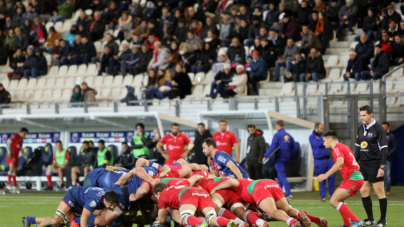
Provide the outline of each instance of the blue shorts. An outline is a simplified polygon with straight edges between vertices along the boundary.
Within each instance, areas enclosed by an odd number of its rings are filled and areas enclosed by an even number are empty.
[[[84,187],[90,187],[92,186],[91,179],[91,172],[93,171],[91,171],[87,173],[84,179],[83,184]]]
[[[175,166],[180,165],[182,164],[178,162],[174,162],[171,166]]]
[[[75,215],[79,217],[82,213],[83,211],[83,207],[77,202],[76,201],[69,191],[67,191],[62,200],[70,209]]]

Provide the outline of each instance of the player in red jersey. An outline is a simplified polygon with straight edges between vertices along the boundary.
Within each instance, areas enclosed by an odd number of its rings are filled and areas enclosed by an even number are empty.
[[[188,154],[195,144],[189,139],[189,137],[179,132],[179,126],[177,123],[173,123],[171,129],[171,133],[164,136],[158,143],[156,147],[166,160],[166,164],[170,166],[179,159],[182,158],[187,157]],[[164,144],[166,144],[166,151],[168,152],[164,152],[163,147]],[[184,149],[186,143],[188,146],[186,151],[184,153]]]
[[[168,182],[168,185],[164,183],[158,183],[154,186],[153,191],[154,196],[158,203],[159,212],[158,213],[158,219],[161,224],[167,220],[168,208],[175,209],[179,209],[181,224],[202,227],[208,227],[207,223],[198,219],[194,216],[197,209],[198,209],[204,214],[209,225],[214,226],[220,226],[235,227],[235,223],[234,220],[230,220],[222,217],[217,217],[214,204],[209,194],[205,190],[190,187],[203,177],[196,175],[188,179],[173,179]]]
[[[238,141],[234,133],[230,131],[227,130],[227,122],[224,120],[220,120],[219,125],[220,131],[217,132],[213,134],[212,139],[216,142],[217,148],[218,150],[223,151],[231,155],[233,147],[233,145],[235,150],[236,156],[235,161],[240,164],[240,149]],[[208,162],[210,166],[211,164],[211,160],[208,156]]]
[[[302,222],[304,227],[311,227],[311,219],[318,225],[322,227],[327,227],[327,219],[319,218],[293,208],[292,209],[285,197],[281,188],[278,183],[272,180],[231,179],[227,181],[222,182],[216,186],[210,193],[214,193],[219,190],[226,189],[232,189],[237,194],[238,194],[243,201],[248,202],[252,204],[256,204],[256,206],[270,217],[277,220],[286,222],[290,227],[301,227],[299,220]]]
[[[19,133],[14,134],[8,139],[6,143],[7,149],[7,166],[9,166],[9,171],[7,175],[8,176],[7,189],[11,190],[12,189],[11,184],[11,179],[13,180],[14,186],[14,187],[18,189],[17,181],[16,180],[16,176],[18,165],[19,153],[21,153],[28,163],[28,159],[23,151],[23,139],[27,136],[28,132],[27,128],[21,128]]]
[[[323,136],[324,146],[329,149],[333,149],[333,156],[335,163],[331,169],[324,174],[319,175],[316,179],[320,182],[327,179],[330,176],[339,170],[340,170],[343,180],[342,184],[339,186],[332,196],[330,200],[330,204],[339,211],[343,219],[344,223],[344,227],[355,227],[362,226],[362,221],[356,217],[356,216],[348,207],[343,201],[352,195],[353,197],[362,186],[364,182],[364,178],[360,172],[355,158],[351,149],[347,146],[338,142],[337,134],[333,131],[327,131]],[[352,222],[351,224],[350,219]]]

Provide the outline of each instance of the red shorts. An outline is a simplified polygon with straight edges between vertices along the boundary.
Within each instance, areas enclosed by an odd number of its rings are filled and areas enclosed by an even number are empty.
[[[180,197],[180,206],[183,205],[193,205],[201,211],[206,207],[210,207],[215,208],[215,205],[212,200],[208,192],[202,189],[191,188],[186,190],[185,190],[181,196]]]
[[[273,184],[273,180],[271,184],[269,184],[267,180],[263,180],[256,183],[252,193],[252,197],[257,205],[260,201],[261,201],[266,198],[271,197],[275,200],[275,202],[284,197],[285,197],[283,192],[279,185],[277,184]]]
[[[351,196],[355,196],[357,192],[362,186],[364,184],[364,180],[354,181],[356,180],[347,179],[349,180],[344,180],[340,186],[338,188],[342,189],[349,193]]]
[[[179,173],[179,171],[177,170],[172,170],[168,173],[167,174],[164,178],[180,178]]]
[[[17,155],[13,155],[15,154],[13,152],[11,159],[8,158],[8,154],[6,157],[6,161],[7,159],[6,165],[9,166],[11,164],[15,165],[13,166],[18,166],[19,161],[18,152]]]
[[[223,200],[224,200],[224,204],[222,204],[228,208],[231,208],[235,203],[239,203],[243,204],[243,202],[239,196],[237,194],[230,190],[219,190],[214,193],[217,193],[222,196]]]

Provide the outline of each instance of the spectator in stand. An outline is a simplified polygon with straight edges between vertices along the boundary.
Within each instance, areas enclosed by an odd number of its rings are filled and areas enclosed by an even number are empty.
[[[358,63],[356,64],[363,65],[368,65],[370,61],[374,54],[374,47],[372,41],[368,40],[368,38],[366,34],[362,34],[358,43],[355,48],[355,52],[357,53],[358,59]]]
[[[43,75],[46,75],[48,70],[47,61],[45,57],[44,57],[41,49],[40,48],[36,48],[35,50],[35,54],[33,57],[33,62],[30,69],[25,69],[23,73],[24,74],[24,78],[29,79],[30,77],[32,78],[36,78]]]
[[[31,44],[30,47],[29,45],[26,51],[27,55],[23,66],[23,71],[24,69],[23,74],[25,70],[30,70],[34,62],[34,48]]]
[[[139,60],[133,65],[135,66],[128,70],[135,76],[141,73],[143,73],[147,71],[147,67],[149,63],[153,57],[153,53],[146,44],[142,44],[141,46],[141,50]]]
[[[399,34],[396,34],[394,38],[395,38],[395,42],[393,45],[392,61],[395,66],[401,65],[404,61],[404,47],[403,36]]]
[[[340,9],[340,4],[338,0],[331,0],[331,2],[326,8],[326,14],[328,18],[329,19],[333,29],[337,28],[339,24],[339,17],[338,17]]]
[[[188,72],[191,70],[191,66],[195,64],[196,62],[196,57],[191,46],[190,45],[186,43],[182,43],[180,46],[180,51],[177,57],[178,61],[182,61],[181,62],[184,66],[187,72]]]
[[[224,14],[223,17],[223,23],[221,26],[219,36],[220,42],[221,40],[220,46],[224,47],[228,47],[229,46],[231,42],[231,38],[232,32],[234,28],[234,24],[231,21],[230,15],[226,14]]]
[[[165,45],[169,46],[170,41],[172,38],[171,39],[172,34],[172,30],[171,23],[167,20],[165,21],[164,22],[162,28],[161,27],[158,37],[160,41],[161,39],[162,44]]]
[[[279,10],[278,12],[275,8],[275,3],[269,2],[269,10],[265,19],[265,21],[264,23],[266,28],[268,28],[268,29],[272,27],[275,22],[276,24],[279,20]],[[254,36],[253,38],[255,38]]]
[[[156,13],[157,13],[155,8],[155,4],[151,1],[149,1],[146,4],[146,6],[143,10],[143,17],[144,19],[148,19],[148,20],[156,17]]]
[[[236,37],[238,37],[239,40],[244,42],[244,40],[248,39],[249,26],[246,20],[245,19],[241,19],[240,24],[233,32],[234,32],[233,36]],[[254,40],[250,41],[253,42],[253,41]]]
[[[48,36],[47,31],[45,27],[41,22],[39,17],[37,17],[34,19],[34,23],[32,26],[30,34],[30,43],[37,46],[41,45],[44,43],[45,43],[47,36]]]
[[[24,8],[15,6],[13,10],[15,10],[15,11],[12,18],[12,24],[17,27],[25,25],[24,24],[25,20],[23,18],[23,9]]]
[[[292,14],[295,16],[297,15],[300,9],[299,1],[291,0],[284,0],[283,2],[285,3],[285,7],[290,10],[291,10]],[[257,179],[259,179],[258,177]]]
[[[21,21],[25,21],[25,19],[28,19],[31,23],[35,20],[33,19],[39,16],[38,15],[35,11],[32,5],[28,5],[26,8],[26,12],[22,15]]]
[[[106,7],[106,5],[102,2],[99,0],[92,0],[92,2],[89,6],[89,10],[90,8],[93,12],[97,11],[101,11],[105,9]]]
[[[223,69],[225,63],[226,64],[231,64],[231,62],[227,55],[225,50],[223,49],[219,49],[217,56],[217,60],[212,66],[211,71],[213,75],[215,75]]]
[[[206,37],[207,39],[207,34],[209,30],[213,30],[215,33],[216,35],[218,31],[217,30],[216,24],[213,23],[213,19],[210,17],[206,17],[205,24],[202,28],[202,31],[200,35],[200,38],[204,40]]]
[[[4,47],[6,47],[8,52],[11,53],[13,52],[13,49],[15,41],[15,36],[14,31],[13,29],[9,29],[6,37],[4,43]]]
[[[298,13],[297,20],[299,25],[308,24],[309,24],[309,17],[312,10],[309,6],[308,8],[308,2],[304,0],[300,3],[300,9]]]
[[[128,8],[129,14],[133,16],[134,17],[140,17],[142,13],[142,8],[139,3],[141,1],[139,0],[132,0],[132,1]]]
[[[225,91],[226,88],[231,81],[234,76],[234,74],[231,70],[231,68],[229,64],[225,64],[222,71],[215,75],[214,80],[211,84],[210,97],[215,99],[219,93],[223,98],[222,92]]]
[[[200,33],[201,35],[203,25],[202,22],[195,20],[193,20],[190,26],[190,30],[194,32],[196,36],[197,35],[199,37],[200,37]]]
[[[159,41],[159,40],[153,33],[149,33],[147,40],[144,41],[144,43],[148,45],[151,50],[155,50],[154,45],[155,42]]]
[[[249,82],[251,85],[252,89],[251,93],[254,95],[258,95],[258,89],[257,84],[259,81],[266,80],[268,76],[268,67],[266,62],[259,56],[259,52],[255,49],[252,53],[252,55],[253,59],[251,63],[251,71],[249,77]]]
[[[178,44],[176,41],[172,41],[170,44],[169,53],[168,59],[164,60],[168,63],[168,67],[166,68],[174,68],[179,59],[178,58],[179,51]]]
[[[400,33],[399,32],[399,28],[398,23],[397,23],[391,18],[390,20],[389,18],[388,24],[389,22],[389,26],[388,33],[391,38],[394,38],[396,34]]]
[[[148,67],[149,71],[150,69],[154,69],[156,70],[160,68],[165,69],[168,65],[165,61],[167,58],[168,60],[168,50],[164,47],[162,47],[160,42],[158,41],[156,42],[154,42],[154,47],[153,56],[149,63]]]
[[[390,62],[389,55],[385,53],[382,49],[382,46],[378,43],[376,43],[375,48],[375,57],[370,72],[368,71],[362,71],[361,74],[361,79],[364,80],[372,79],[375,80],[382,79],[383,75],[389,72]]]
[[[145,127],[143,123],[137,123],[136,125],[136,129],[137,133],[132,137],[131,146],[133,150],[132,151],[132,158],[141,158],[148,159],[149,153],[149,149],[146,145],[151,142],[150,141],[150,137],[146,134],[145,133]]]
[[[76,36],[78,33],[77,27],[76,25],[72,25],[71,29],[70,29],[69,33],[66,34],[64,38],[64,40],[66,40],[70,46],[73,46],[76,38]]]
[[[210,44],[211,48],[216,49],[217,49],[218,45],[220,44],[220,40],[217,37],[216,32],[215,34],[214,30],[210,30],[209,29],[207,38],[205,38],[205,42]]]
[[[124,11],[118,21],[118,23],[120,31],[121,32],[123,33],[123,39],[127,40],[130,38],[129,35],[129,34],[133,27],[133,22],[131,14],[130,16],[127,11]]]
[[[119,51],[119,46],[116,41],[116,38],[111,34],[107,34],[106,37],[107,44],[106,44],[111,50],[111,54],[114,55],[118,55]]]
[[[88,31],[88,26],[90,25],[90,21],[89,21],[87,16],[85,12],[86,11],[81,11],[79,16],[76,22],[76,25],[79,26],[80,24],[84,25],[85,29],[86,27]]]
[[[363,65],[362,62],[358,61],[358,57],[356,52],[354,51],[350,51],[348,63],[346,70],[346,73],[343,75],[344,81],[349,81],[349,79],[355,79],[356,81],[360,81],[361,77],[361,73],[363,69],[364,70],[368,71],[370,69],[366,66],[368,65]],[[366,67],[367,69],[363,68]]]
[[[32,27],[32,23],[33,24],[29,19],[25,19],[23,23],[23,25],[21,25],[21,27],[22,31],[25,35],[30,36],[31,31]],[[6,33],[5,31],[4,33]]]
[[[296,60],[292,61],[291,61],[287,75],[284,76],[284,82],[300,82],[300,78],[305,77],[306,75],[306,60],[302,58],[301,53],[298,51],[296,51],[294,59]]]
[[[346,0],[346,5],[342,6],[340,10],[338,15],[339,19],[339,24],[336,35],[338,41],[341,41],[341,33],[343,28],[348,27],[348,34],[352,35],[353,33],[353,26],[356,24],[357,20],[358,10],[357,6],[353,4],[353,0]]]
[[[278,58],[277,50],[275,46],[273,45],[268,44],[268,39],[264,38],[261,38],[260,41],[260,47],[258,50],[260,56],[266,63],[269,68],[271,68],[275,66],[275,63]]]
[[[379,30],[379,26],[378,26],[380,22],[379,16],[376,14],[374,9],[373,8],[369,8],[368,11],[368,16],[364,18],[363,30],[368,37],[370,41],[377,40],[379,40],[378,36]],[[355,37],[355,41],[359,41],[360,37],[359,39],[360,36],[356,36],[358,37]]]
[[[76,34],[74,43],[70,49],[70,51],[67,57],[68,61],[68,63],[71,63],[71,60],[80,56],[80,52],[82,47],[82,43],[81,42],[82,40],[80,35]]]
[[[89,65],[87,64],[91,62],[91,59],[97,55],[95,47],[93,43],[89,41],[88,37],[85,37],[85,36],[81,38],[81,45],[78,51],[79,55],[74,56],[70,58],[70,64],[75,65],[84,64]]]
[[[1,29],[4,31],[7,31],[9,29],[14,29],[15,27],[12,23],[12,21],[11,16],[7,16],[6,15],[4,24]]]
[[[328,18],[325,14],[324,11],[326,10],[324,10],[318,14],[319,16],[318,22],[316,28],[316,29],[314,32],[320,40],[322,45],[321,52],[323,54],[325,54],[326,49],[329,45],[330,40],[332,40],[334,35],[331,24]]]
[[[316,11],[312,11],[311,18],[311,19],[308,25],[309,25],[309,29],[314,32],[316,31],[314,30],[316,30],[319,18],[318,12]]]
[[[285,7],[285,3],[284,2],[280,2],[282,3],[279,3],[279,12],[280,14],[285,13],[289,14],[290,16],[292,13],[293,12],[289,9]]]
[[[393,39],[391,39],[389,34],[386,30],[382,31],[382,41],[381,39],[380,44],[382,48],[383,52],[387,53],[387,54],[391,55],[393,51],[393,49],[392,47],[394,43]]]
[[[98,92],[94,89],[89,87],[88,86],[86,82],[83,82],[81,85],[82,95],[84,103],[85,102],[94,102],[96,101],[95,97],[97,93]]]
[[[70,97],[70,102],[72,103],[83,102],[83,97],[80,85],[77,84],[73,89],[71,99]]]
[[[241,58],[244,62],[245,56],[245,50],[241,44],[238,38],[236,37],[235,36],[232,40],[231,44],[227,51],[227,55],[232,63],[234,63],[236,59],[237,58]]]
[[[186,40],[187,36],[187,32],[188,28],[185,25],[185,19],[181,17],[181,18],[178,19],[178,26],[177,26],[173,36],[173,38],[179,42],[184,42]]]
[[[101,76],[104,72],[107,74],[112,74],[112,72],[113,68],[109,68],[110,58],[113,58],[113,56],[111,52],[111,50],[109,46],[105,45],[104,48],[103,54],[100,61],[100,65],[98,65],[98,75]]]
[[[101,14],[98,10],[94,14],[94,21],[90,24],[89,29],[90,34],[91,32],[91,36],[94,42],[95,41],[102,39],[104,36],[105,27],[105,23],[102,19]]]
[[[122,142],[122,152],[117,158],[115,164],[115,166],[120,167],[122,167],[129,170],[134,168],[135,166],[136,161],[129,149],[127,142]]]
[[[249,27],[248,34],[248,39],[246,39],[243,41],[244,45],[249,47],[252,46],[255,38],[260,35],[260,32],[261,24],[260,20],[258,16],[254,16],[252,19],[252,23]]]
[[[310,51],[313,48],[317,48],[315,49],[320,50],[322,47],[321,41],[319,39],[309,28],[307,25],[303,25],[302,28],[302,38],[301,49],[302,53],[304,53],[306,57],[309,55]]]
[[[5,89],[2,83],[0,83],[0,104],[9,104],[11,101],[11,96],[9,92]]]
[[[204,69],[202,65],[201,66],[203,56],[202,55],[202,48],[201,44],[197,43],[199,44],[194,44],[193,49],[193,53],[195,57],[195,63],[191,65],[190,70],[192,72],[197,73],[198,71],[198,66],[200,71],[204,71]]]
[[[55,45],[55,41],[60,39],[60,34],[53,28],[55,27],[51,27],[49,30],[49,33],[46,42],[44,43],[44,47],[47,48],[47,52],[50,54],[54,53],[53,52],[53,48]]]
[[[108,28],[114,31],[119,28],[118,19],[119,19],[121,14],[121,10],[118,8],[117,7],[115,2],[113,1],[111,1],[107,10],[102,15],[106,24],[108,24]]]
[[[192,87],[192,83],[189,77],[186,73],[184,66],[178,63],[175,67],[175,72],[174,77],[173,77],[171,82],[172,86],[172,88],[168,94],[169,99],[175,99],[173,98],[179,97],[182,99],[184,99],[186,95],[190,95],[192,93],[191,91]]]
[[[299,47],[294,43],[294,39],[291,37],[290,36],[287,40],[287,45],[285,48],[284,53],[279,60],[276,61],[275,66],[275,77],[278,81],[280,77],[280,68],[285,66],[288,73],[290,70],[290,65],[293,60],[295,60],[295,55],[298,51],[299,53]]]
[[[205,72],[205,73],[209,71],[213,62],[216,57],[216,50],[215,50],[212,48],[211,48],[209,43],[205,43],[203,48],[201,51],[201,55],[200,63],[197,58],[196,64],[194,64],[191,68],[191,72],[196,73],[201,72]]]
[[[320,11],[326,8],[326,6],[323,2],[322,0],[315,0],[315,4],[313,10],[313,11],[322,12]]]
[[[232,82],[229,83],[229,87],[227,88],[225,92],[226,96],[233,97],[236,95],[240,96],[244,96],[243,92],[247,89],[247,85],[248,77],[245,71],[244,72],[244,67],[242,64],[238,64],[236,67],[236,73],[233,78]]]
[[[127,43],[124,43],[123,46],[123,50],[120,56],[118,58],[118,55],[114,55],[111,53],[106,57],[108,60],[108,65],[105,69],[105,70],[108,74],[112,74],[114,76],[117,74],[120,69],[120,65],[119,61],[123,60],[121,61],[129,60],[131,53],[131,52]],[[104,60],[106,60],[105,58]]]
[[[285,14],[281,14],[280,19],[281,17],[280,29],[281,27],[280,33],[281,33],[283,37],[291,37],[296,41],[300,40],[301,38],[300,28],[295,18],[290,16],[290,15]]]
[[[263,134],[257,134],[256,132],[257,130],[255,125],[253,124],[249,124],[247,128],[248,128],[249,136],[247,140],[247,158],[246,156],[247,163],[248,173],[251,179],[263,179],[262,172],[262,160],[266,151],[266,144],[265,140],[262,135]]]
[[[148,38],[150,31],[150,30],[147,26],[147,22],[146,20],[142,20],[140,23],[140,25],[135,28],[135,29],[130,32],[130,36],[137,35],[139,36],[139,42],[143,42],[144,41]]]
[[[24,50],[28,47],[29,43],[29,38],[23,33],[19,27],[17,27],[13,30],[15,30],[15,39],[14,48],[15,50],[19,48]]]
[[[170,15],[169,8],[167,7],[163,7],[161,11],[162,12],[161,14],[160,21],[159,19],[160,26],[163,26],[163,24],[166,20],[171,23],[172,19],[173,19],[171,13]]]
[[[71,18],[76,6],[73,0],[66,0],[66,1],[58,6],[57,7],[57,11],[58,11],[57,15],[56,15],[49,19],[49,22],[51,22],[55,23],[59,21],[64,21]]]
[[[192,48],[194,45],[195,44],[201,44],[202,42],[202,41],[192,30],[188,30],[187,34],[187,38],[186,43],[188,43]]]
[[[146,85],[142,84],[140,89],[138,91],[136,95],[138,100],[143,100],[146,96],[146,94],[145,94],[149,89],[150,87],[155,86],[153,87],[158,87],[158,76],[156,75],[156,71],[153,69],[147,71],[148,73],[148,82]]]
[[[18,47],[10,62],[10,66],[13,70],[14,71],[7,74],[7,75],[10,80],[13,76],[13,74],[15,78],[21,78],[23,74],[24,68],[24,63],[26,59],[25,55],[23,55],[22,50],[19,48]]]
[[[397,23],[395,24],[399,24],[402,20],[402,16],[398,13],[395,10],[395,8],[393,4],[391,4],[387,6],[387,10],[386,19],[388,21],[390,21],[391,18],[393,20]],[[382,28],[385,29],[389,29],[386,27]]]
[[[68,57],[71,49],[69,44],[64,40],[60,40],[59,43],[58,53],[57,54],[53,54],[52,59],[53,65],[61,66],[62,65],[67,65],[68,63]]]
[[[316,48],[312,48],[310,51],[310,55],[307,59],[306,73],[305,77],[300,77],[300,82],[307,82],[311,80],[315,81],[313,82],[317,82],[320,80],[325,78],[326,72],[323,59],[322,58],[321,54]]]
[[[122,51],[118,59],[114,58],[116,59],[114,60],[119,60],[120,68],[121,75],[126,75],[127,69],[127,62],[132,60],[133,53],[129,48],[129,44],[125,41],[123,41],[122,46]],[[139,49],[138,47],[137,50]]]

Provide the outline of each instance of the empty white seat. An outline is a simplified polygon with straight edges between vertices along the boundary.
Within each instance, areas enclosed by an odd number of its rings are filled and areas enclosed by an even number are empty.
[[[350,49],[355,49],[358,43],[359,42],[352,42],[350,46]]]
[[[66,88],[74,89],[72,88],[75,86],[76,82],[76,78],[74,77],[68,77],[70,78],[66,78],[65,83],[63,87]]]
[[[12,99],[13,101],[17,101],[19,102],[23,101],[24,95],[24,91],[22,90],[17,90],[15,91],[14,91],[12,95]]]
[[[92,9],[87,9],[86,11],[85,9],[85,13],[87,16],[91,16],[93,13]]]
[[[95,43],[94,41],[94,45],[96,49],[96,51],[101,52],[102,50],[102,43],[100,41],[96,41]]]
[[[204,86],[205,85],[196,85],[193,90],[192,96],[197,97],[201,97],[203,96]]]
[[[197,83],[201,83],[205,82],[205,74],[204,72],[200,72],[196,74],[195,77],[194,82]]]
[[[318,84],[318,88],[317,91],[316,91],[312,93],[309,94],[325,94],[325,84],[320,84],[319,86]]]
[[[34,93],[34,90],[25,90],[24,94],[23,101],[29,101],[31,100]]]
[[[339,80],[341,78],[340,73],[341,75],[340,70],[340,68],[332,68],[329,73],[329,79],[334,81],[335,80]]]
[[[96,87],[99,88],[97,87],[102,87],[104,79],[104,77],[102,76],[97,76],[94,80],[94,84],[91,86]],[[90,86],[92,85],[88,85]]]
[[[110,87],[112,86],[114,81],[114,77],[111,75],[107,76],[104,78],[103,86],[106,87]]]
[[[98,74],[98,72],[97,65],[95,64],[88,64],[86,75],[91,75],[93,76]]]
[[[297,88],[296,86],[297,92],[298,95],[303,95],[304,83],[297,83]]]
[[[318,84],[316,83],[309,83],[306,87],[306,94],[311,94],[316,93],[318,88]]]
[[[52,100],[60,100],[60,99],[62,95],[62,89],[56,89],[53,91]]]
[[[115,75],[112,86],[115,87],[122,86],[123,78],[123,76],[121,75],[117,75],[116,77]]]
[[[342,84],[340,83],[335,83],[337,84],[332,83],[328,85],[330,86],[329,87],[328,94],[334,94],[339,92],[342,91]]]
[[[399,69],[393,73],[392,72],[392,77],[402,77],[403,75],[403,68],[401,68]]]
[[[276,96],[290,95],[294,95],[292,94],[294,90],[294,84],[292,83],[285,83],[284,85],[283,83],[282,89],[280,93],[274,94]]]
[[[58,75],[59,67],[57,66],[52,66],[49,71],[48,74],[50,76],[54,77]]]
[[[65,78],[57,78],[56,82],[54,87],[57,88],[61,88],[65,86]]]
[[[206,75],[205,73],[205,83],[210,84],[212,84],[210,83],[215,80],[214,79],[215,74],[214,76],[210,70]]]
[[[45,88],[51,89],[55,87],[56,80],[54,79],[56,78],[48,78],[46,82]]]
[[[5,88],[8,90],[14,90],[18,88],[18,86],[19,80],[11,80],[11,81],[8,86],[8,87]]]
[[[84,78],[84,82],[85,82],[89,85],[87,86],[92,86],[94,83],[95,78],[98,78],[96,77],[86,77]]]
[[[83,64],[81,64],[78,68],[76,74],[77,75],[85,75],[87,70],[87,65]]]
[[[367,82],[358,82],[356,88],[354,92],[357,93],[361,94],[368,93],[369,91],[369,86]]]
[[[395,106],[396,104],[397,97],[392,96],[388,96],[386,99],[386,105],[389,106]]]
[[[111,90],[111,88],[104,88],[99,92],[101,92],[99,97],[100,99],[104,99],[105,100],[110,98]]]
[[[347,66],[349,59],[349,55],[341,55],[340,58],[339,65],[344,66],[344,67]]]
[[[68,66],[64,65],[60,67],[58,72],[58,76],[65,76],[67,74],[68,70]]]
[[[146,86],[148,85],[149,77],[148,75],[145,75],[143,79],[143,85]]]
[[[77,74],[77,65],[71,65],[68,70],[67,75],[68,76],[76,76]]]
[[[37,90],[34,92],[33,99],[32,101],[37,102],[41,101],[42,99],[43,94],[43,90]]]
[[[195,74],[193,73],[188,73],[189,79],[190,77],[190,79],[192,83],[195,77]]]
[[[337,55],[333,55],[329,57],[327,63],[326,67],[327,66],[328,67],[332,67],[337,65],[338,63],[338,57]]]
[[[28,89],[34,89],[35,88],[37,83],[37,79],[35,78],[31,78],[28,82],[27,86],[25,87]]]
[[[28,81],[27,79],[23,78],[21,78],[18,85],[18,89],[26,89]]]
[[[66,20],[65,20],[63,25],[62,32],[69,32],[71,28],[71,26],[72,26],[70,21]]]
[[[127,85],[131,86],[133,81],[133,75],[126,75],[123,80],[122,85],[122,86],[126,86]]]
[[[246,57],[249,53],[249,49],[248,46],[244,46],[245,53]]]
[[[144,78],[143,74],[139,74],[135,76],[134,77],[133,81],[132,86],[141,86],[142,83]],[[144,84],[145,86],[148,84]]]
[[[51,89],[46,89],[45,91],[44,89],[42,100],[47,101],[52,100],[53,92],[53,90]]]
[[[121,92],[119,98],[120,100],[124,98],[125,96],[126,98],[127,93],[127,89],[121,89]],[[135,87],[135,95],[137,91]]]
[[[63,22],[59,21],[55,23],[54,26],[55,30],[60,33],[61,32],[63,32]]]
[[[205,85],[203,94],[201,95],[203,96],[210,95],[211,85],[212,84],[207,84],[209,85]]]
[[[72,93],[72,89],[66,88],[68,89],[64,89],[61,98],[60,96],[60,100],[64,100],[66,101],[70,100]]]
[[[5,80],[4,78],[2,82],[1,82],[6,89],[8,89],[8,86],[10,81],[7,77]]]
[[[121,99],[120,98],[122,90],[126,90],[125,88],[119,87],[115,87],[117,88],[113,88],[111,91],[110,99],[113,100]]]
[[[395,80],[386,80],[386,92],[390,92],[395,90],[393,90],[394,86]]]

